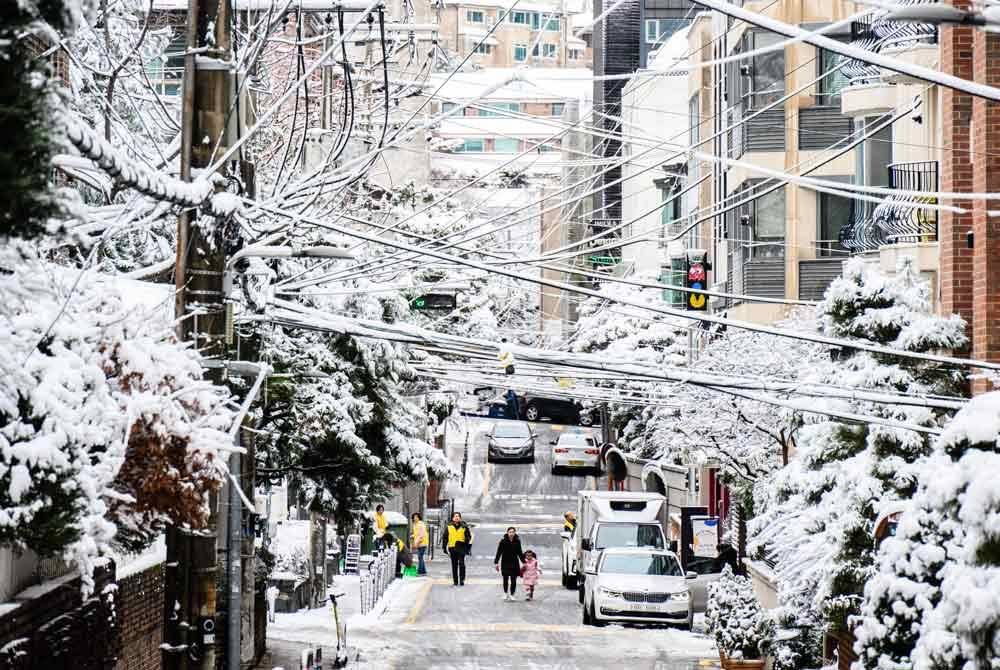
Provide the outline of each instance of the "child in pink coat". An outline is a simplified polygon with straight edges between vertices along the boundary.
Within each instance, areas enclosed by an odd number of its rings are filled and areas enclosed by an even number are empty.
[[[533,551],[528,550],[524,552],[524,560],[520,572],[526,592],[526,600],[529,601],[533,600],[534,591],[542,571],[536,555]]]

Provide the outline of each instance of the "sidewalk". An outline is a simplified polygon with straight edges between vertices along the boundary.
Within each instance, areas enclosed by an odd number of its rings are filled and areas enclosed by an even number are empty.
[[[426,588],[429,578],[395,579],[371,612],[362,615],[360,609],[360,584],[358,576],[340,576],[335,578],[335,584],[345,595],[338,603],[341,620],[346,621],[350,661],[348,668],[365,667],[365,654],[377,646],[387,645],[386,632],[406,619],[416,599]],[[302,650],[317,646],[323,647],[324,657],[332,660],[337,641],[332,609],[328,604],[321,608],[276,615],[276,621],[269,624],[267,644],[271,660],[258,666],[260,670],[298,670]]]

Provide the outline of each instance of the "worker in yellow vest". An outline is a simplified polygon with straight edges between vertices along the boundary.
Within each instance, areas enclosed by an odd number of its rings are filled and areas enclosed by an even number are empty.
[[[447,531],[444,541],[444,547],[451,560],[454,586],[464,586],[466,574],[465,557],[471,552],[472,536],[471,529],[462,519],[461,513],[455,512],[452,517],[452,521],[447,527]]]
[[[513,354],[507,345],[507,338],[501,340],[502,344],[499,350],[498,357],[501,369],[508,375],[514,374],[515,370],[515,360]]]

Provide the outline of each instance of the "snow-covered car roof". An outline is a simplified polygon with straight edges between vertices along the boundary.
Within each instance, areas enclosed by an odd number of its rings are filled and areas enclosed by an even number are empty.
[[[650,555],[654,554],[663,555],[668,555],[677,558],[675,553],[666,549],[658,549],[647,547],[608,547],[600,551],[604,555]]]

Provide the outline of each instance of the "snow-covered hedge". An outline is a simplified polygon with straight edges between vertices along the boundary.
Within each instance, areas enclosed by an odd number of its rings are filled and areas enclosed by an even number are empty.
[[[706,617],[709,634],[713,636],[719,651],[730,658],[759,659],[766,653],[774,635],[774,625],[758,602],[749,578],[734,575],[730,567],[726,566],[719,581],[709,584]]]

